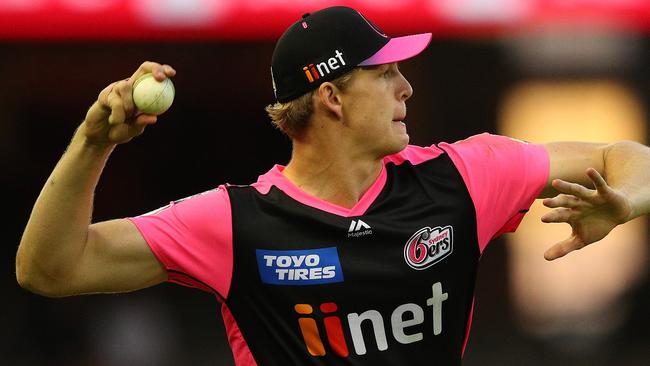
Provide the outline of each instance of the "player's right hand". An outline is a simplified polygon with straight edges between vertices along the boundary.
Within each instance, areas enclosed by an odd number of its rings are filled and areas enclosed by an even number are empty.
[[[146,73],[152,73],[156,80],[161,81],[168,77],[172,77],[177,73],[171,66],[152,62],[144,62],[134,73],[130,78],[112,83],[100,92],[97,100],[90,108],[82,125],[85,136],[90,143],[98,145],[112,145],[124,143],[143,133],[146,126],[153,124],[157,121],[157,116],[139,113],[134,104],[132,97],[133,84],[137,78]]]

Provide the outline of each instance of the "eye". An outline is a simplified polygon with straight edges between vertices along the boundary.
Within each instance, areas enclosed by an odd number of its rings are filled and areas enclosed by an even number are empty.
[[[389,64],[391,65],[387,65],[386,69],[381,73],[382,77],[387,78],[393,77],[394,76],[399,72],[399,68],[398,64]]]

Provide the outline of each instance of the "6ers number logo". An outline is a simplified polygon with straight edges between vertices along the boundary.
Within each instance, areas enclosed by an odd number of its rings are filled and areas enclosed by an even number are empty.
[[[419,270],[425,269],[439,262],[452,253],[453,249],[453,226],[446,226],[444,227],[436,227],[432,229],[428,227],[423,228],[414,233],[407,242],[404,249],[404,257],[407,264],[412,268]]]

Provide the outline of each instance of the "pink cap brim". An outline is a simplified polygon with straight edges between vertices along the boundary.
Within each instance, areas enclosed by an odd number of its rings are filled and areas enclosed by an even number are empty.
[[[430,42],[432,37],[432,33],[424,33],[413,35],[391,38],[388,43],[372,56],[358,64],[358,66],[368,66],[384,64],[401,61],[412,57],[420,53],[427,47]]]

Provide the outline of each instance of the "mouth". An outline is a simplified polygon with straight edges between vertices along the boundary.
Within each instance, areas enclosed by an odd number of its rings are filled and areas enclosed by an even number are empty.
[[[406,125],[403,120],[403,118],[396,118],[392,120],[392,126],[402,131],[406,131]]]

